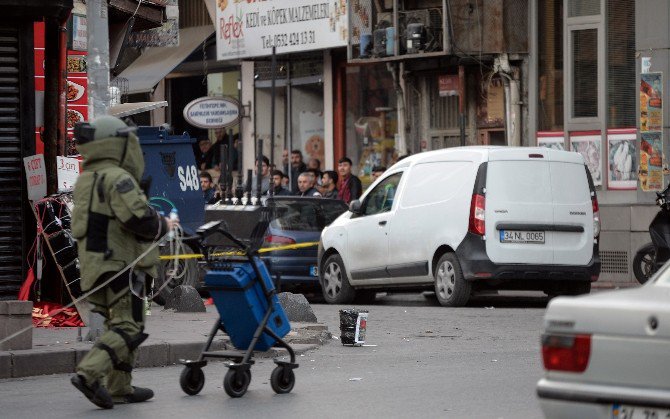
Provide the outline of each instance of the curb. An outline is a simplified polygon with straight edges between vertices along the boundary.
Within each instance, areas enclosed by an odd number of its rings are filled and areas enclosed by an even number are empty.
[[[52,349],[45,348],[9,351],[0,351],[0,379],[25,377],[52,374],[73,373],[77,364],[89,350],[88,348],[72,348]],[[139,346],[135,368],[162,367],[178,364],[180,360],[197,359],[201,352],[206,342],[183,342],[157,342]],[[331,339],[331,335],[323,325],[306,325],[306,327],[291,331],[286,340],[290,343],[296,354],[302,354],[308,351],[316,349]],[[287,355],[286,349],[272,348],[265,352],[255,352],[255,358],[272,358]],[[222,350],[231,345],[228,339],[213,340],[210,350]]]

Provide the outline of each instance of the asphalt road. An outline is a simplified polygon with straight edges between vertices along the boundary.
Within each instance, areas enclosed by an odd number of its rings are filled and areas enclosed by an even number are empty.
[[[158,393],[152,402],[136,405],[121,405],[110,411],[99,411],[70,386],[68,375],[35,377],[19,380],[0,380],[0,417],[24,417],[57,418],[122,417],[160,418],[167,417],[215,418],[226,417],[263,418],[374,418],[378,417],[521,418],[537,418],[542,416],[533,389],[542,372],[539,350],[539,338],[546,299],[538,296],[480,298],[464,308],[446,309],[438,306],[434,300],[417,294],[405,295],[393,294],[381,297],[375,305],[361,307],[369,310],[367,347],[343,347],[338,339],[299,358],[300,368],[296,370],[296,386],[290,395],[275,395],[269,384],[269,377],[274,365],[271,360],[260,360],[252,368],[253,378],[247,394],[241,399],[230,399],[222,389],[222,380],[227,368],[221,363],[212,363],[205,367],[206,384],[199,396],[186,396],[178,385],[181,366],[136,370],[134,384],[153,388]],[[327,324],[334,335],[339,335],[338,306],[315,304],[313,308],[319,320]]]

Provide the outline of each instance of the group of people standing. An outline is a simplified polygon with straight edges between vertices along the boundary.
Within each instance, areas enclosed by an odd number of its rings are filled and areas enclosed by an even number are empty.
[[[360,197],[363,191],[360,179],[352,173],[352,160],[345,156],[339,160],[337,170],[320,171],[321,162],[313,157],[306,165],[300,150],[291,150],[289,161],[289,152],[285,149],[283,159],[283,170],[273,169],[268,158],[263,155],[261,167],[261,195],[286,196],[292,195],[314,197],[319,197],[342,200],[347,204]],[[215,203],[221,196],[217,192],[210,173],[203,171],[200,176],[201,185],[206,204]],[[252,184],[252,190],[256,190],[257,178],[253,175]]]

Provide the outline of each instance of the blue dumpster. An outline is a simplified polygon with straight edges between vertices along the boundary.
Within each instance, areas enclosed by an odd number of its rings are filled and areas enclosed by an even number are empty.
[[[137,133],[143,151],[145,163],[145,171],[143,177],[143,182],[150,182],[148,197],[153,205],[159,208],[168,216],[174,205],[178,211],[181,225],[187,235],[192,235],[204,222],[204,203],[203,194],[200,187],[199,174],[192,146],[195,141],[186,132],[182,135],[169,135],[167,131],[159,127],[146,127],[138,127]]]

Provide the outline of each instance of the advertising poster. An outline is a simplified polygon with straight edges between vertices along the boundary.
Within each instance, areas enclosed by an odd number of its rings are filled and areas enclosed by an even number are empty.
[[[608,130],[607,134],[608,150],[608,189],[621,190],[633,190],[637,189],[637,177],[638,170],[636,146],[636,129],[620,129],[616,130]]]
[[[325,160],[325,150],[324,135],[325,135],[323,114],[319,112],[313,112],[301,111],[299,117],[301,147],[297,147],[298,145],[294,143],[294,148],[302,148],[306,163],[312,158],[320,159],[322,166]]]
[[[640,157],[640,168],[639,175],[641,187],[643,191],[659,191],[663,189],[663,145],[661,132],[641,132]]]
[[[564,136],[562,130],[557,132],[537,132],[537,143],[538,147],[542,147],[564,151],[565,149],[565,143]]]
[[[280,2],[272,1],[218,0],[216,7],[216,23],[217,59],[222,60],[272,55],[273,45],[278,53],[301,52],[312,50],[347,46],[348,29],[346,0],[341,0],[326,2],[322,0],[296,0]]]
[[[657,72],[653,73],[645,73],[641,74],[640,95],[640,132],[646,132],[661,131],[663,124],[663,109],[662,104],[663,86],[662,73]]]
[[[599,131],[586,131],[584,132],[574,132],[570,133],[570,138],[571,150],[580,154],[583,156],[586,164],[589,169],[595,186],[601,186],[603,181],[602,170],[602,154],[601,135]]]

